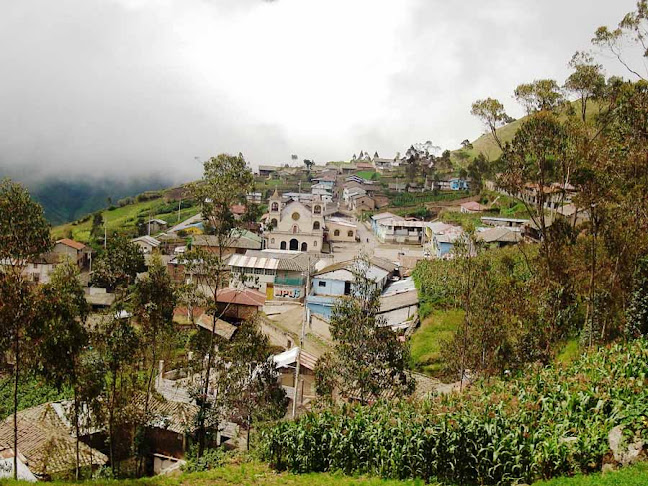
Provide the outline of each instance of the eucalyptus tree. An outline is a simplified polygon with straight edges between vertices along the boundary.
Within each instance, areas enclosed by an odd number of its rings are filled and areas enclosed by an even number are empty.
[[[503,104],[496,99],[488,98],[478,100],[472,103],[471,114],[478,118],[483,124],[490,134],[494,141],[501,150],[503,150],[503,144],[497,132],[497,129],[509,123],[513,120],[506,112]],[[461,144],[465,148],[469,146],[472,148],[470,141],[466,140]]]
[[[528,115],[540,111],[546,111],[555,112],[564,106],[566,100],[563,91],[556,81],[552,79],[540,79],[529,83],[524,83],[517,86],[514,91],[514,97],[525,109]]]
[[[359,256],[355,261],[352,271],[354,278],[351,288],[351,296],[339,298],[335,303],[330,321],[330,331],[335,345],[333,351],[326,354],[318,361],[316,373],[316,386],[318,393],[326,398],[332,398],[336,395],[345,400],[359,400],[365,403],[374,401],[386,396],[407,396],[414,392],[415,382],[409,370],[409,348],[387,324],[384,318],[379,315],[381,290],[369,275],[370,260],[364,256]]]
[[[149,413],[149,406],[155,372],[157,368],[157,361],[164,345],[170,340],[174,330],[173,315],[177,299],[177,291],[175,285],[158,255],[154,255],[147,275],[135,282],[132,302],[133,314],[139,326],[144,355],[149,365],[147,372],[145,396],[143,414],[143,422],[140,426],[138,432],[139,443],[141,447],[138,451],[140,474],[143,461],[143,449],[147,442],[146,431],[150,420]]]
[[[216,327],[219,317],[215,309],[218,290],[226,285],[229,272],[225,260],[229,256],[228,249],[232,242],[243,234],[242,223],[235,218],[230,208],[233,202],[243,200],[253,188],[253,175],[242,154],[235,155],[221,154],[204,162],[203,178],[191,186],[192,197],[202,205],[202,216],[206,223],[207,232],[214,240],[214,252],[194,249],[184,255],[188,279],[197,283],[197,287],[210,299],[212,306],[212,326],[207,347],[207,354],[201,376],[200,392],[197,400],[199,404],[198,423],[198,456],[204,452],[206,432],[205,423],[208,403],[210,375],[214,357]]]
[[[24,187],[5,178],[0,184],[0,349],[10,351],[14,360],[13,373],[13,424],[14,430],[13,445],[14,451],[18,451],[18,426],[17,419],[19,387],[23,356],[23,344],[37,318],[36,292],[33,284],[27,281],[24,272],[25,266],[31,259],[36,258],[50,249],[51,245],[49,229],[49,225],[44,216],[42,207],[31,199],[29,194]],[[14,453],[13,477],[17,479],[17,452]]]
[[[82,355],[89,341],[85,323],[90,310],[85,298],[84,292],[79,280],[79,271],[75,265],[69,262],[56,268],[49,282],[43,286],[40,302],[40,316],[37,334],[39,339],[37,364],[38,370],[48,382],[60,390],[65,387],[71,388],[73,392],[73,406],[72,415],[75,431],[75,478],[80,479],[80,455],[79,451],[80,431],[80,413],[82,396],[84,367],[82,365]]]

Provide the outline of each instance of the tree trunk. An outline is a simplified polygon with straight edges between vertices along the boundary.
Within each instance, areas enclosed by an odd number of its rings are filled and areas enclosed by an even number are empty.
[[[147,391],[145,400],[144,415],[144,420],[147,421],[148,419],[148,413],[151,393],[151,389],[154,373],[155,375],[155,366],[157,354],[156,351],[156,344],[152,342],[152,359],[147,386]],[[138,451],[140,456],[138,460],[138,468],[137,466],[138,475],[142,475],[143,457],[141,451]],[[144,444],[146,439],[147,433],[147,425],[145,422],[142,434],[141,443]]]
[[[14,379],[13,402],[13,422],[14,442],[13,440],[14,452],[13,464],[14,472],[14,480],[18,480],[18,423],[17,419],[18,403],[19,377],[19,363],[20,359],[19,338],[19,331],[18,324],[17,322],[14,334],[15,361],[14,370]]]
[[[75,425],[75,432],[76,436],[75,445],[75,461],[75,479],[78,481],[80,478],[80,440],[79,436],[80,432],[79,421],[79,407],[78,392],[76,386],[74,389],[74,403]]]
[[[116,385],[117,375],[115,371],[113,371],[113,381],[112,386],[111,401],[109,409],[109,449],[112,474],[114,478],[116,471],[115,465],[114,448],[114,413],[115,403]]]

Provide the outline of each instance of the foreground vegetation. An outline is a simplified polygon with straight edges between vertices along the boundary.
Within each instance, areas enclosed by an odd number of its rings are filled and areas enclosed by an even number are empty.
[[[265,458],[278,468],[296,472],[322,472],[339,470],[347,474],[372,474],[395,479],[415,478],[436,479],[453,484],[512,484],[600,470],[609,448],[608,433],[615,426],[622,425],[627,439],[648,437],[648,390],[644,387],[648,372],[648,340],[641,339],[629,344],[617,344],[584,356],[568,368],[554,367],[527,371],[512,379],[478,384],[462,394],[453,394],[423,403],[380,403],[370,406],[346,406],[305,415],[296,422],[284,422],[262,433],[262,450]]]
[[[233,464],[208,471],[170,476],[158,476],[150,478],[113,480],[104,480],[98,479],[78,482],[73,484],[99,486],[215,486],[238,485],[254,485],[273,486],[277,485],[300,486],[327,486],[331,484],[346,486],[423,486],[423,481],[419,480],[403,481],[364,477],[351,477],[336,473],[318,473],[298,475],[286,472],[279,473],[271,469],[265,464],[258,462],[245,462],[241,464]],[[20,481],[7,481],[7,486],[25,486],[32,483]],[[60,481],[48,483],[52,486],[69,486],[70,482]]]
[[[273,486],[277,485],[298,486],[326,486],[333,484],[344,486],[422,486],[426,483],[421,480],[387,480],[366,476],[352,477],[337,473],[319,473],[297,474],[286,472],[276,472],[263,463],[253,461],[240,464],[230,464],[213,470],[197,473],[187,473],[171,476],[159,476],[151,478],[115,480],[90,480],[74,483],[79,485],[108,486],[222,486],[235,485],[254,485]],[[641,464],[605,474],[580,475],[573,477],[564,477],[533,483],[533,486],[643,486],[648,483],[648,463]],[[6,486],[25,486],[32,483],[21,481],[5,481]],[[54,486],[69,486],[69,482],[55,481],[48,484]],[[439,483],[433,482],[427,483],[433,486]]]

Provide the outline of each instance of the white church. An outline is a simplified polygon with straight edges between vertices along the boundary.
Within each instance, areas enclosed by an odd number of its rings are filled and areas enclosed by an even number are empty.
[[[321,252],[324,239],[324,233],[325,223],[324,216],[326,204],[322,199],[316,196],[310,201],[310,208],[301,202],[295,200],[284,202],[276,190],[269,200],[268,213],[266,224],[269,229],[265,235],[267,249],[293,250],[315,252]]]

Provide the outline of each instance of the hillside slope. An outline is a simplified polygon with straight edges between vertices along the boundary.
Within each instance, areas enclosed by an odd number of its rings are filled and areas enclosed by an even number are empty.
[[[121,181],[105,179],[99,180],[66,180],[52,179],[36,184],[27,184],[33,197],[43,206],[46,218],[53,224],[61,224],[80,218],[85,215],[110,205],[109,198],[115,205],[119,199],[136,195],[146,191],[162,189],[169,186],[170,182],[157,178],[139,179],[129,181]]]
[[[485,133],[472,142],[473,148],[465,151],[472,159],[482,153],[486,156],[488,160],[496,160],[501,154],[501,150],[494,140],[490,133]],[[497,129],[497,133],[502,143],[511,142],[520,126],[528,119],[528,115],[516,120],[511,123]],[[591,100],[588,104],[587,119],[592,119],[600,113],[601,106]],[[573,109],[575,113],[580,113],[581,102],[578,100],[570,103],[569,111]],[[562,113],[561,118],[566,119],[568,114]],[[459,159],[455,156],[452,161],[459,163]],[[462,149],[452,152],[456,154]]]
[[[197,214],[200,210],[185,196],[183,187],[179,187],[158,191],[151,191],[141,194],[134,198],[132,203],[117,207],[113,207],[100,211],[106,224],[108,233],[117,232],[131,236],[136,236],[138,232],[138,224],[152,218],[162,219],[171,225]],[[52,237],[56,239],[67,237],[86,243],[90,241],[90,233],[92,226],[93,215],[89,214],[83,218],[73,222],[60,225],[52,228]],[[178,205],[182,206],[178,213]]]

